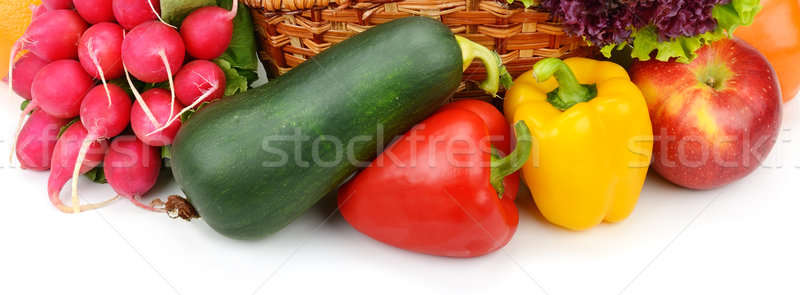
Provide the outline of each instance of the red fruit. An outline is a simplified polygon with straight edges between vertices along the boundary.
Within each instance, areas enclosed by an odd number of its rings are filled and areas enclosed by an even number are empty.
[[[777,77],[771,66],[762,54],[741,41],[725,39],[714,43],[699,50],[697,59],[688,64],[655,61],[635,62],[631,69],[632,79],[640,88],[648,103],[655,139],[653,154],[653,169],[673,183],[692,189],[709,189],[719,187],[742,178],[756,169],[773,147],[781,125],[781,95]]]

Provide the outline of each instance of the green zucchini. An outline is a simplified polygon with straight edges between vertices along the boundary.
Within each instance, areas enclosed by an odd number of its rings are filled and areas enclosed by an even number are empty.
[[[221,234],[236,239],[257,239],[279,230],[303,213],[357,170],[359,162],[366,164],[391,140],[434,112],[455,91],[461,80],[463,65],[477,56],[496,74],[497,63],[485,48],[460,37],[455,37],[447,27],[438,22],[422,17],[409,17],[377,26],[334,46],[282,76],[259,88],[212,103],[194,114],[179,131],[172,148],[172,168],[176,181],[205,222]],[[498,83],[496,77],[480,85],[496,92]]]

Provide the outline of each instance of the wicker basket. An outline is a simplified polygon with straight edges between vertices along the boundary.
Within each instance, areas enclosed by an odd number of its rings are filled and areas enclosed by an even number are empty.
[[[512,75],[516,76],[530,69],[535,62],[544,57],[561,57],[587,55],[588,51],[580,39],[566,36],[560,25],[552,20],[550,14],[536,9],[526,9],[518,4],[509,5],[504,2],[471,0],[243,0],[252,10],[261,46],[260,55],[270,76],[282,74],[329,47],[373,26],[400,18],[415,15],[427,16],[438,20],[449,26],[454,33],[459,34],[498,52]],[[481,81],[485,76],[484,68],[476,61],[465,73],[464,80]],[[480,97],[484,94],[470,83],[463,83],[455,97]]]

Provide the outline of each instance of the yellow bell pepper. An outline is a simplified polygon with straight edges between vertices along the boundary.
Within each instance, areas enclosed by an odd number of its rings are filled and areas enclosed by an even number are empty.
[[[536,205],[547,220],[557,225],[574,230],[588,229],[604,221],[613,222],[621,221],[631,214],[640,194],[651,158],[653,141],[652,130],[646,103],[641,92],[631,81],[626,71],[617,64],[583,58],[571,58],[564,60],[549,58],[537,63],[534,68],[517,79],[507,93],[504,105],[506,117],[510,122],[524,120],[531,129],[534,146],[533,154],[523,167],[523,176],[532,193]]]

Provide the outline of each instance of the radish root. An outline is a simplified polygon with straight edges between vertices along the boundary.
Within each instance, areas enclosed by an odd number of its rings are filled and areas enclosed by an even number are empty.
[[[162,213],[167,211],[163,208],[157,208],[151,205],[149,205],[142,203],[138,196],[133,196],[131,197],[125,197],[127,198],[135,205],[139,207],[150,211]],[[119,197],[119,196],[120,195],[116,196]]]
[[[154,6],[153,5],[152,1],[148,0],[147,0],[149,7],[150,5],[151,10],[156,16],[160,22],[166,25],[175,29],[177,29],[177,27],[170,24],[164,21],[158,12],[156,11]],[[235,1],[237,0],[233,0]]]
[[[154,116],[149,108],[146,104],[138,91],[134,85],[131,79],[124,61],[123,62],[123,66],[126,78],[128,83],[137,102],[142,108],[145,114],[151,122],[155,127],[159,127],[160,125]]]
[[[235,18],[238,13],[238,0],[234,0],[232,4],[232,7],[229,13],[228,14],[228,20],[232,20]]]
[[[126,65],[123,59],[122,63],[126,78],[127,81],[138,103],[142,108],[145,114],[151,122],[155,127],[159,127],[160,125],[154,116],[149,108],[143,100],[143,99],[131,80],[130,75],[127,69]],[[123,40],[125,37],[125,33],[123,30]]]
[[[166,123],[159,128],[155,129],[146,135],[149,136],[165,129],[177,120],[179,119],[182,114],[194,108],[201,102],[219,88],[219,83],[209,83],[213,86],[195,100],[192,104],[188,106],[183,108],[180,112],[173,117]]]
[[[75,164],[72,175],[71,192],[71,202],[73,213],[80,213],[81,209],[80,207],[80,203],[77,192],[78,180],[80,173],[80,168],[82,167],[82,163],[89,148],[92,143],[96,140],[93,135],[89,134],[83,142],[80,148]]]
[[[19,52],[21,48],[20,47],[20,42],[24,42],[22,38],[21,39],[14,43],[11,49],[11,51],[9,59],[8,80],[8,84],[9,90],[13,97],[15,93],[13,89],[13,71],[14,67],[15,59]]]
[[[24,43],[25,41],[24,37],[22,37],[13,44],[10,55],[9,60],[8,78],[8,82],[9,92],[13,98],[16,94],[13,88],[13,71],[14,67],[15,59],[19,52],[21,48],[20,43]],[[36,105],[32,99],[31,101],[25,109],[20,116],[16,130],[14,139],[12,143],[11,150],[9,156],[9,163],[12,164],[13,162],[13,158],[15,153],[16,143],[24,123],[26,115],[32,111],[36,106]]]
[[[87,47],[89,56],[97,69],[106,92],[108,100],[108,106],[111,107],[112,105],[111,97],[109,87],[108,89],[108,84],[104,76],[104,73],[101,67],[98,59],[97,59],[95,51],[93,49],[93,44],[94,38],[91,38],[88,42]]]
[[[171,68],[165,52],[166,51],[162,50],[158,52],[161,58],[163,63],[164,63],[166,71],[167,71],[171,94],[170,113],[168,114],[172,115],[174,111],[175,98],[176,98],[175,94],[174,81],[173,81]],[[167,124],[163,125],[167,127]],[[157,127],[159,126],[154,126]]]
[[[11,146],[11,150],[9,156],[9,163],[13,163],[13,158],[15,153],[16,145],[18,138],[20,134],[25,121],[26,116],[35,109],[38,105],[35,101],[31,100],[31,101],[22,112],[20,115],[17,126],[14,139]],[[11,82],[9,82],[9,86],[11,86]]]
[[[79,206],[80,212],[84,212],[105,207],[107,206],[120,197],[117,196],[112,198],[105,201],[98,203],[86,204]],[[75,210],[72,208],[64,205],[61,201],[58,194],[50,195],[50,200],[53,205],[62,212],[70,214],[71,213],[75,213]]]

